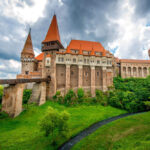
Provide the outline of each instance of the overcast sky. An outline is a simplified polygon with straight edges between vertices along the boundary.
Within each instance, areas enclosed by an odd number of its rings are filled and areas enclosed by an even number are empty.
[[[69,43],[71,39],[75,39],[95,41],[99,41],[106,49],[111,51],[115,56],[120,58],[143,59],[148,59],[147,51],[150,47],[150,0],[0,0],[0,78],[15,78],[16,74],[20,73],[20,55],[30,27],[32,28],[32,39],[35,52],[36,55],[41,52],[41,41],[44,40],[47,31],[53,15],[56,14],[58,22],[59,28],[62,44],[66,47]]]

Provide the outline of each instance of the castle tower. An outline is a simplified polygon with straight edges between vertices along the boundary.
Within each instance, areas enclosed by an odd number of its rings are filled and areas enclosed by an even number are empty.
[[[49,98],[53,96],[56,92],[56,52],[60,50],[58,49],[62,49],[64,48],[62,44],[61,43],[59,32],[57,21],[56,15],[54,15],[52,19],[51,23],[45,38],[43,42],[42,43],[42,52],[44,52],[43,65],[42,73],[42,77],[45,78],[50,77],[51,79],[51,81],[49,85],[48,84],[47,93],[47,97]]]
[[[22,65],[21,70],[22,74],[27,75],[31,72],[33,72],[35,67],[35,61],[34,57],[35,57],[32,44],[31,33],[31,29],[30,29],[25,43],[23,49],[21,53],[21,63]]]

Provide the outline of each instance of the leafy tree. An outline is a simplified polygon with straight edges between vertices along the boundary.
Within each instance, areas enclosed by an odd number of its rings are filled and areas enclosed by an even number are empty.
[[[40,123],[40,128],[42,132],[43,130],[46,137],[50,136],[53,143],[55,141],[56,143],[56,139],[59,137],[67,137],[69,131],[68,122],[70,116],[68,112],[64,111],[63,112],[59,112],[51,107],[49,107],[47,112],[43,119],[42,119]]]

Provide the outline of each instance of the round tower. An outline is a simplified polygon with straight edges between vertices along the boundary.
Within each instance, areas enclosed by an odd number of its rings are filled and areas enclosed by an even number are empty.
[[[31,33],[31,29],[30,29],[25,43],[23,49],[21,53],[21,61],[22,65],[21,70],[22,70],[22,74],[27,75],[29,75],[29,73],[34,71],[35,69],[35,60],[34,56],[35,57],[32,44]]]

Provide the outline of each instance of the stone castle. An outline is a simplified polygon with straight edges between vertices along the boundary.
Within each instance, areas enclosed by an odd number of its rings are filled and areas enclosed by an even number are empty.
[[[93,97],[95,93],[95,89],[99,89],[105,91],[111,86],[113,85],[113,77],[119,75],[123,78],[132,77],[147,77],[150,73],[150,60],[142,60],[124,59],[120,59],[116,58],[113,54],[104,48],[100,42],[89,41],[79,40],[71,40],[69,44],[66,49],[64,47],[61,42],[59,32],[56,15],[54,15],[49,28],[47,34],[45,38],[42,42],[42,53],[35,57],[32,43],[31,34],[30,30],[23,49],[21,53],[21,63],[22,65],[21,70],[21,74],[17,75],[17,79],[26,78],[28,79],[33,78],[51,78],[51,82],[47,85],[46,92],[46,97],[51,97],[55,94],[57,90],[61,91],[62,93],[66,93],[70,88],[76,90],[81,87],[86,91],[90,91]],[[150,57],[150,49],[148,52]]]

